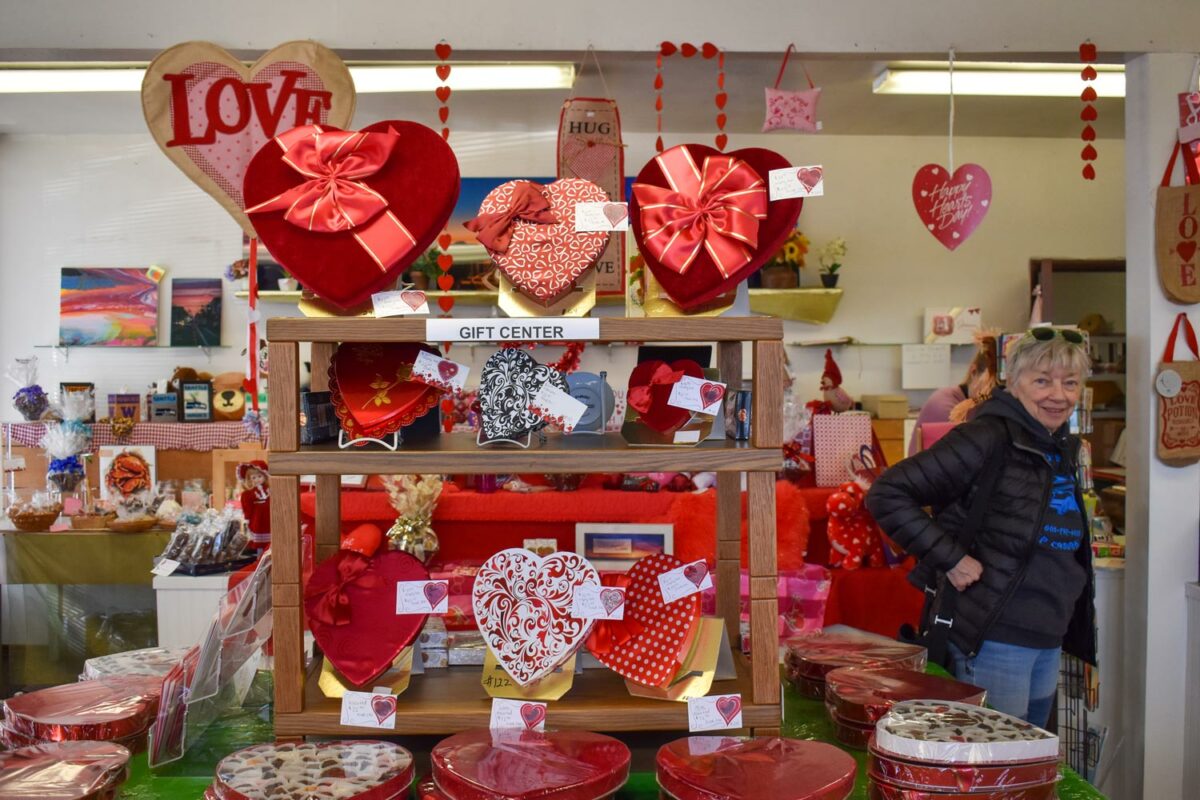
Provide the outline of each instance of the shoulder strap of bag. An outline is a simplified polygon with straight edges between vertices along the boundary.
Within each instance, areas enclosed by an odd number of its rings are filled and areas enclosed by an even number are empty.
[[[1174,325],[1167,341],[1162,359],[1163,363],[1175,361],[1175,349],[1179,333],[1182,327],[1186,344],[1196,359],[1200,361],[1200,348],[1194,328],[1191,324],[1186,312],[1179,312]]]
[[[1182,151],[1184,150],[1185,184],[1192,185],[1200,184],[1200,171],[1197,167],[1189,144],[1185,145],[1176,140],[1169,160],[1161,182],[1161,187],[1169,187],[1176,161]]]
[[[795,49],[795,44],[790,44],[785,52],[777,78],[774,85],[774,89],[778,89],[782,80],[788,61],[790,55]],[[802,62],[801,66],[804,73],[810,89],[816,88],[806,68]]]

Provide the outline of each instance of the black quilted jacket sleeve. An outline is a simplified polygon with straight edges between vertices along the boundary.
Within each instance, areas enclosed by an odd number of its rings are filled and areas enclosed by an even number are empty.
[[[984,417],[955,427],[929,449],[898,462],[875,481],[866,499],[867,508],[884,531],[900,546],[923,562],[940,571],[949,571],[967,553],[953,535],[939,526],[926,510],[928,506],[938,510],[966,497],[981,475],[994,448],[1007,445],[1007,432],[1001,419]]]

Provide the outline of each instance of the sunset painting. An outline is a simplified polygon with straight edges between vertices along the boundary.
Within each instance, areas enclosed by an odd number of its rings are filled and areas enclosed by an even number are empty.
[[[170,343],[174,346],[216,346],[220,344],[222,307],[222,287],[220,278],[173,278],[170,315],[171,325]]]
[[[60,305],[60,344],[70,346],[152,346],[156,344],[157,324],[158,285],[148,276],[145,268],[63,268],[61,272]]]

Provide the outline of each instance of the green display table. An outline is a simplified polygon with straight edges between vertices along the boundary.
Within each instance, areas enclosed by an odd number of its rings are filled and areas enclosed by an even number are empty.
[[[2,542],[0,583],[12,584],[83,585],[151,585],[153,559],[163,551],[172,532],[164,530],[126,534],[104,531],[20,532],[8,530],[0,532]]]

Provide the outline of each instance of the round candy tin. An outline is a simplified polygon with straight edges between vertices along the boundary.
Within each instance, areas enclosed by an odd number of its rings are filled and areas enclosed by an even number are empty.
[[[227,756],[218,763],[212,790],[218,800],[367,800],[390,800],[404,795],[412,782],[413,768],[411,753],[402,747],[387,742],[351,740],[293,744],[265,744],[244,749]]]
[[[10,731],[30,739],[45,741],[88,740],[107,741],[132,737],[145,731],[157,711],[162,679],[149,676],[130,677],[111,677],[57,686],[16,696],[4,701],[4,726]]]
[[[657,757],[657,779],[664,796],[679,800],[843,800],[852,792],[856,770],[855,760],[839,748],[824,743],[771,737],[750,738],[719,736],[694,736],[673,741],[659,749]]]
[[[977,706],[983,704],[986,692],[983,688],[951,679],[906,669],[844,667],[830,671],[826,676],[826,702],[842,720],[873,724],[897,702],[918,699],[955,701]]]
[[[916,700],[898,703],[876,724],[875,749],[888,756],[942,764],[987,764],[1054,760],[1058,757],[1059,737],[1018,718],[993,710],[960,703],[931,700]]]

